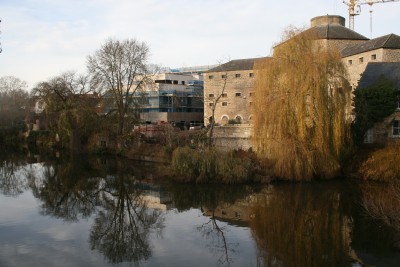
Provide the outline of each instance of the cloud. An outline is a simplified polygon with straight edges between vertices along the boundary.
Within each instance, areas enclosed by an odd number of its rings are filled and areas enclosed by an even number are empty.
[[[287,25],[308,26],[311,17],[328,14],[339,14],[347,18],[347,7],[343,4],[321,4],[319,0],[301,1],[284,0],[277,2],[254,0],[250,1],[240,0],[148,0],[144,1],[134,0],[61,0],[57,1],[47,0],[23,0],[19,1],[3,0],[0,4],[3,21],[1,27],[2,32],[1,39],[3,50],[0,61],[0,75],[13,75],[29,82],[32,87],[38,81],[57,75],[60,71],[72,70],[85,71],[86,56],[96,51],[107,38],[112,37],[120,39],[136,38],[147,43],[151,49],[151,62],[173,67],[213,64],[225,56],[234,59],[268,55],[272,45],[280,39],[281,33]],[[384,5],[374,5],[373,21],[375,35],[396,32],[397,15],[400,8],[399,3],[388,3]],[[356,17],[356,28],[363,34],[369,36],[369,10],[364,6],[361,15]]]

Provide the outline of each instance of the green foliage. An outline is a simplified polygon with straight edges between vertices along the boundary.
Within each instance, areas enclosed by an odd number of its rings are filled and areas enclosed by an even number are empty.
[[[253,167],[250,157],[241,157],[234,152],[218,152],[213,148],[207,148],[203,150],[195,150],[188,147],[181,147],[174,150],[172,157],[172,168],[175,174],[175,180],[186,182],[207,183],[213,183],[236,184],[250,181],[252,173]]]
[[[373,84],[365,88],[358,88],[355,90],[354,107],[356,118],[352,126],[354,139],[357,144],[361,144],[363,142],[364,136],[367,130],[373,127],[374,123],[380,122],[396,110],[399,93],[392,82],[383,76],[382,76]]]
[[[237,119],[229,119],[228,124],[239,124],[242,122],[235,120]]]

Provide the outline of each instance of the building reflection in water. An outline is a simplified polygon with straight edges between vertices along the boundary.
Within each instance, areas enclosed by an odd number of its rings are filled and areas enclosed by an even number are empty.
[[[349,266],[350,262],[356,264],[361,261],[351,247],[351,238],[353,223],[348,211],[347,201],[343,201],[343,194],[339,191],[320,188],[316,185],[307,185],[298,184],[292,185],[267,186],[261,192],[253,194],[232,203],[221,203],[215,208],[203,207],[204,214],[212,218],[239,225],[249,225],[254,239],[258,248],[257,266]]]

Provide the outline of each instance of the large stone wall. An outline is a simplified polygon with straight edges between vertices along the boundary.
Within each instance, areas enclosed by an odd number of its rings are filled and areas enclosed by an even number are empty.
[[[347,68],[349,77],[349,81],[352,87],[356,88],[363,72],[365,71],[366,67],[369,62],[382,62],[387,61],[384,56],[383,49],[377,49],[358,54],[342,58],[343,62]]]
[[[400,50],[396,49],[386,49],[380,48],[377,49],[358,54],[346,57],[342,59],[348,70],[349,77],[349,81],[353,88],[356,88],[361,77],[366,68],[367,64],[370,62],[400,62]]]
[[[248,125],[238,125],[216,126],[214,129],[214,143],[216,148],[222,151],[227,151],[236,149],[249,150],[252,146],[251,139],[252,129],[252,125],[246,124]]]
[[[209,119],[212,115],[212,105],[216,105],[215,112],[215,122],[219,124],[227,124],[229,120],[240,117],[241,123],[249,123],[251,120],[251,113],[250,106],[253,98],[252,93],[254,89],[254,70],[237,70],[239,71],[219,72],[211,72],[206,74],[204,78],[204,110],[205,124],[209,124]],[[217,97],[222,94],[223,92],[225,94],[216,102]]]

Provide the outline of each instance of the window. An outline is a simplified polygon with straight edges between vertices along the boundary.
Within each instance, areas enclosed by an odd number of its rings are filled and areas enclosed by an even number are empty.
[[[363,57],[360,57],[359,59],[359,63],[363,63],[364,61]]]
[[[399,111],[400,109],[400,98],[398,95],[397,100],[397,106],[396,110]]]
[[[184,85],[185,85],[185,81],[181,81],[181,84]]]
[[[226,102],[222,102],[222,106],[227,106],[229,104]]]
[[[249,77],[252,78],[254,77],[254,73],[249,73]]]
[[[371,55],[371,60],[376,60],[377,57],[376,54],[372,54],[374,55]]]
[[[253,102],[249,102],[249,106],[252,106],[253,104]]]
[[[236,97],[240,97],[241,95],[241,93],[240,92],[236,92],[235,95]]]
[[[222,96],[223,97],[227,97],[227,93],[222,93],[221,97]]]
[[[214,106],[214,103],[210,102],[212,103],[209,103],[209,105],[210,107]]]
[[[254,92],[250,92],[249,95],[251,97],[255,96],[254,95]]]
[[[178,81],[177,80],[173,80],[173,84],[178,84]]]
[[[227,75],[223,74],[225,75],[221,75],[222,80],[223,79],[226,79],[227,77]]]
[[[369,144],[373,143],[374,141],[373,137],[374,133],[373,132],[373,128],[372,128],[368,130],[367,131],[364,136],[364,143]]]
[[[209,75],[208,77],[209,79],[213,79],[215,77],[213,75]]]
[[[352,65],[353,61],[352,60],[348,60],[348,65]]]
[[[214,96],[213,92],[212,94],[211,92],[208,96],[211,98],[215,97]]]
[[[392,135],[398,137],[400,137],[400,120],[394,120],[392,126]]]
[[[241,75],[239,74],[235,74],[235,78],[240,78]]]

